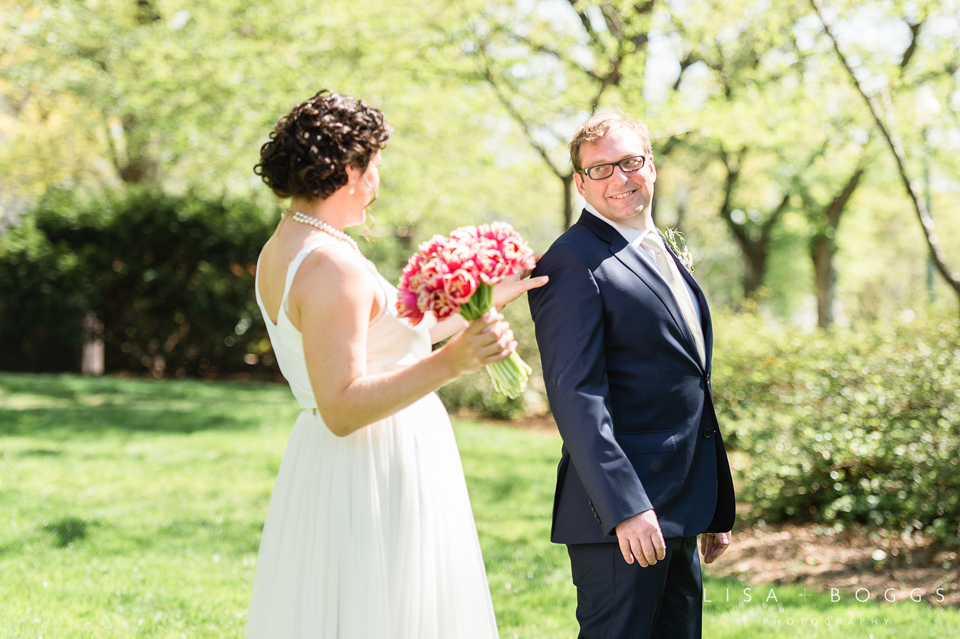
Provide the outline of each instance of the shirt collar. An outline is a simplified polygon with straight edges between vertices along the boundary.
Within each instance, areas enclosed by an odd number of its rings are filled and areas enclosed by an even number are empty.
[[[657,234],[647,229],[636,229],[625,225],[607,218],[601,214],[589,203],[585,203],[584,209],[589,212],[618,231],[632,246],[639,247],[643,237],[652,232],[656,238]]]

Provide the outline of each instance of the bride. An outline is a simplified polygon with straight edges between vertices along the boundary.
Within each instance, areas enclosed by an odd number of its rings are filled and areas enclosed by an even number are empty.
[[[424,321],[415,327],[396,316],[396,292],[342,229],[362,223],[379,185],[378,167],[391,130],[379,111],[351,97],[322,91],[281,118],[263,148],[255,171],[279,198],[291,198],[290,207],[259,256],[255,292],[280,367],[302,409],[294,426],[271,497],[262,534],[246,630],[247,638],[398,639],[494,638],[498,636],[481,553],[458,452],[448,416],[433,391],[454,378],[507,358],[517,346],[507,323],[494,311],[469,324],[458,315],[442,322]],[[498,308],[531,288],[545,284],[545,278],[522,281],[517,277],[495,289]],[[443,347],[432,352],[431,345],[451,337]]]

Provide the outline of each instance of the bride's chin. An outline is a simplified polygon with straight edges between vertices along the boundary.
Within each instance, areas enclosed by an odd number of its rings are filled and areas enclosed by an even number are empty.
[[[360,215],[347,221],[343,228],[359,226],[365,223],[366,219],[366,210],[364,209]]]

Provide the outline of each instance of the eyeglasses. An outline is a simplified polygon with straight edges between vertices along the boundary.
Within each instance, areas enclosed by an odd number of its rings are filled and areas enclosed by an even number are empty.
[[[646,155],[638,155],[625,158],[617,162],[613,163],[601,164],[593,166],[579,172],[594,180],[600,180],[610,177],[614,171],[614,167],[619,166],[623,172],[628,173],[635,172],[643,168],[645,164]]]

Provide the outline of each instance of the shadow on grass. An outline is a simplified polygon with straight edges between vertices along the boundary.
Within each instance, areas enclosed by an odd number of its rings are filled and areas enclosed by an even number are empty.
[[[94,378],[65,375],[0,374],[0,435],[50,435],[107,431],[169,432],[186,434],[206,430],[243,430],[257,427],[278,410],[291,409],[293,401],[286,387],[276,384],[241,382],[211,384],[194,380],[169,380]],[[55,454],[54,450],[39,452],[35,454]]]
[[[72,543],[85,539],[88,535],[88,522],[76,517],[65,517],[59,521],[45,525],[44,529],[54,535],[56,546],[60,548],[68,547]]]
[[[51,449],[37,448],[39,449],[32,449],[23,451],[18,454],[22,457],[55,457],[63,455],[63,451]]]
[[[271,391],[288,392],[285,385],[267,382],[230,381],[225,383],[221,381],[211,382],[193,379],[178,380],[166,379],[153,379],[148,377],[126,378],[106,376],[98,377],[66,374],[0,373],[0,398],[4,394],[24,394],[48,397],[54,399],[75,399],[86,395],[121,396],[128,399],[155,399],[159,397],[171,399],[222,398],[244,391],[258,392]]]
[[[41,408],[10,410],[0,409],[0,435],[28,436],[41,434],[54,435],[59,431],[65,435],[69,433],[88,433],[109,430],[120,430],[146,432],[169,432],[186,434],[209,429],[233,430],[257,427],[261,420],[232,412],[226,413],[219,412],[216,407],[179,410],[161,408],[155,405],[142,407],[110,406],[85,407],[81,405],[58,408]]]

